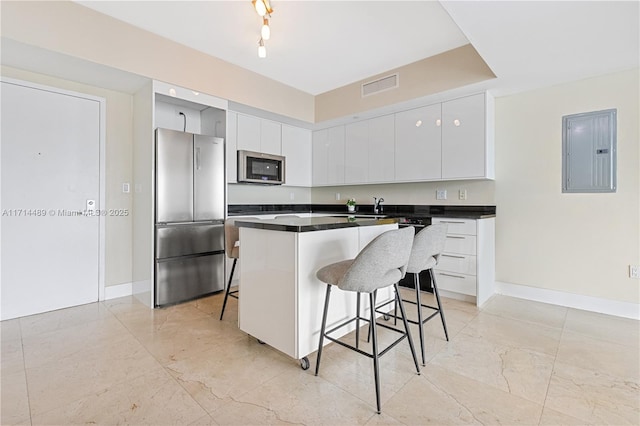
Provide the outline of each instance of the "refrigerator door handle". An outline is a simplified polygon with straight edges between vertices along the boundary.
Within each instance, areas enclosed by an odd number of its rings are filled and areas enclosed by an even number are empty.
[[[195,151],[195,156],[196,170],[200,170],[201,169],[200,154],[200,147],[196,147]]]

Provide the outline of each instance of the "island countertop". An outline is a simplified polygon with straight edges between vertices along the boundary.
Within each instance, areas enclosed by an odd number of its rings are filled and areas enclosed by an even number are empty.
[[[323,216],[321,217],[284,217],[272,219],[261,219],[257,220],[247,219],[237,219],[234,224],[240,227],[289,232],[307,232],[354,227],[373,226],[398,223],[398,218],[394,218],[378,216]]]

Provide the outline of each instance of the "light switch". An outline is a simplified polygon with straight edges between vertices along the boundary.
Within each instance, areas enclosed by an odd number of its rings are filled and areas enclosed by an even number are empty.
[[[436,190],[436,199],[439,200],[446,200],[447,198],[447,190],[446,190],[438,189],[440,190]]]
[[[122,192],[125,193],[129,193],[130,191],[130,184],[128,183],[123,183],[122,188]]]

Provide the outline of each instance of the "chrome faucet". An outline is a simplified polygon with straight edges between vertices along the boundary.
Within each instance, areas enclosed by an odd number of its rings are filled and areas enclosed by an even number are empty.
[[[374,201],[373,213],[375,214],[379,214],[382,213],[383,208],[381,204],[383,201],[384,203],[384,198],[380,197],[380,198],[373,197]]]

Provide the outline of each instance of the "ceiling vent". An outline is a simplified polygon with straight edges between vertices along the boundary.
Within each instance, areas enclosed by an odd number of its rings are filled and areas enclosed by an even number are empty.
[[[362,97],[364,97],[382,92],[388,90],[396,88],[399,86],[399,77],[397,73],[373,81],[362,84]]]

